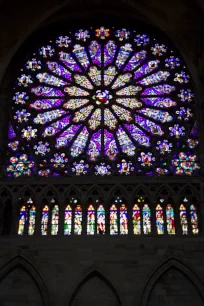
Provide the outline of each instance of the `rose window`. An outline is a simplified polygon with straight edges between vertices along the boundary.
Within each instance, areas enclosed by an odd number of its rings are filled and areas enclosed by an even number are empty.
[[[48,176],[52,175],[57,176],[77,174],[109,175],[113,173],[137,175],[166,175],[170,174],[191,175],[197,175],[199,167],[197,159],[198,137],[194,106],[194,95],[189,74],[180,56],[169,44],[163,43],[150,35],[135,31],[131,31],[124,29],[108,29],[101,27],[97,29],[81,30],[71,33],[66,36],[60,36],[41,47],[27,59],[16,80],[11,107],[11,122],[9,126],[8,161],[7,172],[9,176],[18,176],[35,174]],[[15,159],[18,163],[24,153],[30,170],[16,171]],[[187,169],[180,171],[179,160],[181,152]]]

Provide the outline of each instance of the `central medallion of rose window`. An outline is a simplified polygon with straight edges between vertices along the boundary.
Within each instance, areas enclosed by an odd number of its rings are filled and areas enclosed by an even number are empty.
[[[112,100],[113,96],[108,90],[97,90],[95,95],[93,96],[93,100],[96,101],[97,106],[98,105],[109,104],[110,101]]]

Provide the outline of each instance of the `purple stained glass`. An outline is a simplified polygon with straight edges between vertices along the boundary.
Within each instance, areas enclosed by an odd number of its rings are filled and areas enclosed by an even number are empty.
[[[15,128],[15,132],[10,123],[8,127],[8,175],[15,177],[22,175],[30,176],[34,172],[41,176],[53,176],[91,174],[100,176],[128,174],[151,175],[189,175],[189,171],[198,176],[199,164],[196,149],[199,143],[198,138],[198,128],[196,124],[194,94],[189,73],[179,55],[167,45],[157,40],[149,34],[130,30],[123,27],[121,29],[100,27],[73,31],[68,31],[66,35],[55,37],[43,46],[38,46],[36,52],[26,56],[24,68],[19,67],[19,73],[16,77],[10,111],[11,116],[10,120]],[[187,169],[191,155],[196,161],[194,165],[197,171]],[[178,156],[178,148],[182,148],[183,157],[187,156],[185,160]],[[57,164],[62,157],[66,158],[66,163]],[[27,156],[27,161],[20,161],[22,156]],[[34,158],[29,157],[34,149]],[[167,154],[172,157],[165,160]]]

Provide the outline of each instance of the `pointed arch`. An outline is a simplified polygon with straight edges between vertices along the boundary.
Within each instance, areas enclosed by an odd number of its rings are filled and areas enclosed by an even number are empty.
[[[112,198],[117,196],[116,192],[117,193],[118,191],[121,195],[121,197],[125,198],[126,201],[128,199],[128,195],[126,189],[120,184],[115,186],[109,191],[108,196],[109,201],[111,201]]]
[[[0,280],[1,280],[5,277],[12,271],[16,268],[20,267],[22,269],[27,272],[34,281],[38,289],[43,301],[43,305],[46,306],[51,306],[50,297],[47,286],[42,276],[38,270],[32,262],[22,255],[18,255],[8,260],[4,265],[0,267]]]
[[[14,197],[11,192],[11,191],[7,186],[3,186],[2,188],[1,186],[0,193],[0,197],[3,198],[5,197],[6,199],[9,198],[10,198],[13,204],[14,198]]]
[[[161,276],[171,268],[175,268],[176,269],[180,272],[192,283],[199,293],[202,300],[204,303],[204,285],[201,280],[196,274],[191,267],[188,266],[184,263],[178,258],[175,258],[174,256],[167,259],[154,270],[151,276],[144,287],[144,288],[142,292],[141,297],[139,304],[139,306],[146,306],[148,302],[148,299],[154,286]]]
[[[72,185],[70,186],[66,189],[64,198],[66,199],[71,197],[71,193],[74,192],[76,194],[76,198],[82,199],[81,198],[81,192],[79,188],[76,186]]]
[[[166,196],[171,197],[175,195],[175,193],[171,186],[162,184],[158,189],[156,192],[156,196],[157,198],[162,196],[160,195],[164,192],[166,192],[169,194]]]
[[[58,200],[60,196],[59,197],[59,193],[57,189],[52,185],[53,186],[47,186],[42,190],[41,197],[45,198],[50,197],[56,198]],[[52,196],[51,194],[52,192]]]
[[[189,195],[184,193],[188,193],[185,191],[188,191],[189,192],[190,190],[189,196],[192,196],[197,195],[198,191],[194,186],[186,184],[186,185],[181,188],[180,193],[180,198],[179,196],[180,200],[183,196],[184,197]]]
[[[20,192],[20,198],[29,198],[27,197],[33,198],[31,199],[35,202],[36,199],[35,192],[30,186],[26,185],[27,186],[24,186]]]
[[[91,187],[87,190],[86,195],[87,198],[90,197],[98,195],[98,197],[101,197],[99,198],[104,199],[104,197],[103,190],[99,187],[101,186],[97,186],[95,185]]]
[[[137,185],[134,189],[132,193],[133,198],[135,198],[139,195],[138,194],[140,195],[140,191],[143,191],[144,193],[144,197],[152,198],[151,197],[150,191],[142,184],[138,184],[140,185]]]
[[[99,268],[94,265],[91,265],[83,274],[75,283],[75,284],[70,291],[71,293],[68,299],[68,301],[67,306],[71,306],[71,304],[78,291],[86,282],[87,281],[93,277],[98,277],[103,281],[104,281],[107,286],[111,289],[117,299],[118,305],[122,305],[122,301],[121,298],[118,293],[120,291],[115,284],[114,285],[112,281],[110,281],[110,277],[103,273]]]

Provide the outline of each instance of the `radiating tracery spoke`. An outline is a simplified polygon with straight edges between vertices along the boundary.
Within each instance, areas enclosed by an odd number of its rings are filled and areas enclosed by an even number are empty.
[[[65,154],[67,159],[74,159],[82,156],[92,162],[97,161],[102,157],[108,160],[115,160],[121,153],[132,158],[137,154],[138,171],[141,172],[153,163],[145,163],[143,159],[151,158],[156,166],[156,173],[161,176],[172,171],[178,174],[182,174],[175,160],[179,160],[179,156],[175,147],[187,149],[183,163],[187,169],[183,173],[190,175],[199,168],[196,158],[192,151],[198,145],[197,136],[194,128],[193,93],[190,87],[190,78],[182,61],[168,46],[157,42],[155,38],[134,31],[107,29],[102,27],[95,30],[81,30],[66,36],[59,36],[55,42],[42,47],[27,61],[22,73],[18,78],[13,99],[12,115],[20,134],[29,147],[35,148],[34,153],[39,159],[51,152],[53,158],[54,154]],[[15,137],[10,138],[9,148],[13,151],[17,150],[20,139],[16,141]],[[167,165],[164,161],[166,152],[174,154],[173,162]],[[190,166],[189,160],[194,156],[194,167]],[[10,172],[16,167],[13,162],[9,167]],[[165,150],[166,145],[170,150]]]

